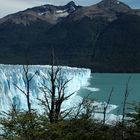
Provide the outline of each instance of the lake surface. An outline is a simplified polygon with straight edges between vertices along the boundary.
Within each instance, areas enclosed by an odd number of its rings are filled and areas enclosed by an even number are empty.
[[[83,97],[87,97],[89,94],[89,98],[94,99],[99,102],[102,102],[107,101],[112,88],[114,88],[110,103],[111,104],[118,105],[118,108],[112,112],[116,114],[120,114],[122,113],[122,109],[124,97],[124,94],[126,89],[126,85],[128,82],[128,87],[129,95],[127,99],[127,103],[133,103],[140,102],[140,74],[122,74],[98,73],[93,73],[92,72],[91,77],[89,80],[89,85],[87,88],[83,88],[79,90],[78,95],[82,96]],[[126,110],[128,112],[133,111],[130,109],[130,105],[127,105]],[[96,89],[97,87],[97,91],[93,91],[95,87]]]

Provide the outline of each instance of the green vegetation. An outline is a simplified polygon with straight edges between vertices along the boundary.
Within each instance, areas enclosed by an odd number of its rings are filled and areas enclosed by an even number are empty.
[[[120,123],[113,125],[112,126],[99,123],[90,118],[83,115],[76,119],[62,120],[51,124],[45,115],[37,115],[37,113],[33,112],[30,115],[26,112],[20,112],[14,113],[16,112],[10,112],[8,118],[2,118],[0,123],[3,125],[3,130],[4,132],[0,139],[7,140],[130,140],[134,139],[139,140],[140,136],[140,125],[134,122],[133,122],[131,126],[130,123],[132,121],[126,122],[124,126]],[[140,114],[137,114],[137,121],[140,121],[140,117],[138,117]]]

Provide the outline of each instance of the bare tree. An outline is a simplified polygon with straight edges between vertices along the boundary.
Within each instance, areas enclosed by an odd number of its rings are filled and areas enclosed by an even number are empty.
[[[16,88],[23,93],[26,97],[27,102],[28,112],[31,113],[31,109],[30,96],[30,85],[31,81],[37,73],[37,70],[30,78],[29,73],[29,65],[23,65],[23,70],[25,78],[25,84],[26,90],[24,90],[16,84],[14,83],[13,83]]]
[[[51,69],[48,73],[49,79],[47,79],[44,77],[46,80],[50,80],[50,86],[46,85],[47,84],[42,84],[41,90],[44,94],[44,99],[38,99],[40,100],[42,105],[45,107],[49,120],[51,123],[56,122],[61,119],[62,119],[68,115],[72,110],[72,107],[71,109],[67,109],[62,111],[62,103],[67,100],[70,96],[71,96],[76,92],[71,93],[68,95],[67,96],[65,91],[67,86],[71,79],[68,80],[64,78],[61,72],[61,68],[57,67],[54,68],[53,64],[51,67]]]
[[[124,93],[123,106],[122,119],[122,128],[124,126],[125,118],[125,113],[127,100],[130,90],[129,89],[129,82],[131,78],[132,77],[129,77],[128,82],[126,84],[125,93]]]
[[[129,77],[127,84],[126,82],[125,94],[124,92],[123,106],[122,119],[121,125],[122,129],[122,140],[126,139],[125,138],[125,116],[126,114],[125,113],[126,109],[127,99],[129,95],[130,90],[129,89],[129,82],[131,78],[132,77]]]
[[[103,113],[103,124],[105,124],[106,119],[106,115],[107,109],[111,99],[112,93],[113,95],[114,88],[112,88],[110,93],[106,104],[104,104]]]
[[[47,115],[49,119],[50,123],[57,122],[59,120],[64,118],[68,116],[72,110],[72,108],[67,109],[63,110],[62,109],[62,103],[68,99],[76,92],[71,93],[67,95],[66,96],[66,92],[67,84],[73,79],[69,79],[67,80],[64,76],[62,72],[62,69],[58,66],[54,66],[54,49],[52,52],[52,62],[50,71],[48,73],[48,78],[47,78],[43,76],[44,79],[50,83],[50,85],[42,83],[42,87],[40,87],[41,90],[44,94],[44,99],[38,99],[45,108]]]

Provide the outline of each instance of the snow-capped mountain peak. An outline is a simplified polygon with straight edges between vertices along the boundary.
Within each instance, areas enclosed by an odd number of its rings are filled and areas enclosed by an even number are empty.
[[[24,11],[19,12],[14,14],[9,15],[0,20],[0,23],[6,22],[6,21],[18,24],[22,24],[27,25],[35,21],[39,20],[48,22],[50,24],[55,24],[61,21],[61,19],[66,17],[77,10],[80,6],[78,6],[72,1],[67,4],[62,6],[57,6],[48,4],[44,5],[31,8],[29,8]]]

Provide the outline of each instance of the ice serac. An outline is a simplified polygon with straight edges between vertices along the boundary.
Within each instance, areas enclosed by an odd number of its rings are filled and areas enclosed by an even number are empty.
[[[16,105],[18,109],[27,109],[26,97],[25,96],[16,86],[17,86],[24,91],[26,91],[26,82],[24,73],[23,68],[23,66],[19,65],[0,65],[0,111],[7,111],[13,106],[11,105]],[[68,107],[77,103],[77,101],[81,100],[81,96],[76,95],[76,93],[82,86],[86,86],[88,82],[88,78],[89,78],[91,73],[90,69],[78,68],[62,67],[62,73],[63,77],[67,80],[71,80],[68,82],[67,87],[65,91],[68,96],[71,93],[75,92],[72,97],[63,104],[63,107]],[[48,78],[48,71],[50,71],[51,66],[38,66],[40,65],[35,66],[31,65],[30,67],[29,65],[29,77],[31,77],[36,71],[38,72],[31,81],[30,86],[30,92],[32,107],[34,109],[40,110],[40,105],[37,104],[39,103],[37,99],[38,98],[43,98],[43,94],[40,89],[42,85],[42,83],[47,83],[46,87],[50,85]],[[45,79],[43,78],[41,77],[45,77]]]

